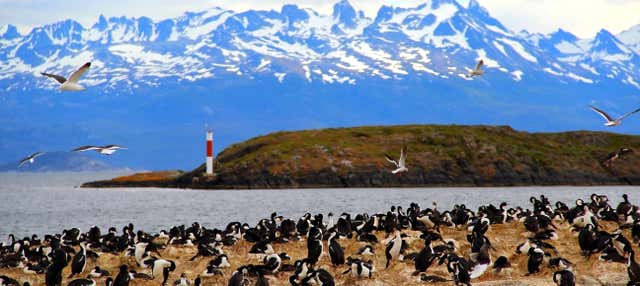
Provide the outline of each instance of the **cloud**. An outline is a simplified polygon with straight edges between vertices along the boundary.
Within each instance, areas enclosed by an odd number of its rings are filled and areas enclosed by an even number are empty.
[[[513,30],[518,31],[524,29],[535,32],[549,33],[560,28],[571,32],[582,38],[591,38],[602,28],[618,33],[640,23],[640,1],[632,0],[591,0],[587,1],[581,0],[480,0],[479,2],[489,10],[491,14]]]
[[[244,11],[249,9],[278,10],[286,3],[294,3],[301,7],[311,8],[325,14],[331,13],[332,7],[338,0],[219,0],[192,0],[188,1],[176,0],[112,0],[108,1],[84,0],[51,1],[47,0],[0,0],[0,24],[13,24],[20,27],[21,32],[27,32],[33,27],[69,18],[77,20],[85,26],[89,26],[95,22],[100,14],[107,16],[148,16],[156,20],[179,16],[186,11],[200,11],[211,7],[218,6],[237,11]],[[534,32],[548,33],[560,28],[570,31],[581,37],[592,37],[599,29],[604,28],[616,33],[640,23],[640,1],[634,0],[477,0],[495,17],[512,30],[518,31],[524,29]],[[382,4],[402,7],[413,7],[425,2],[427,0],[349,0],[357,9],[363,11],[370,17],[374,17]],[[458,0],[461,4],[465,5],[470,0]],[[82,9],[69,9],[69,7],[82,7]]]

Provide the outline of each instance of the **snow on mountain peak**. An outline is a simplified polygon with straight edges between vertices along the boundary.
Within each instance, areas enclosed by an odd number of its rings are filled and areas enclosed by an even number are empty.
[[[455,76],[480,58],[484,58],[491,76],[502,76],[510,80],[521,81],[541,75],[588,83],[596,82],[589,77],[600,76],[599,71],[610,69],[611,64],[619,66],[617,78],[638,78],[639,73],[627,67],[637,56],[625,43],[640,43],[640,27],[625,32],[623,42],[604,29],[593,39],[580,40],[572,34],[561,29],[548,35],[511,32],[474,0],[464,7],[455,0],[429,0],[417,6],[405,8],[382,5],[373,21],[354,8],[348,0],[336,1],[329,16],[293,5],[284,5],[281,10],[236,12],[217,7],[198,12],[186,12],[180,17],[155,21],[147,17],[101,17],[88,29],[71,19],[35,28],[29,35],[21,36],[12,25],[0,28],[0,81],[36,69],[54,69],[60,59],[75,63],[91,56],[99,57],[106,68],[100,71],[108,75],[110,86],[128,83],[128,78],[138,78],[141,84],[157,85],[157,78],[170,77],[191,81],[223,76],[242,77],[269,76],[285,84],[294,74],[309,81],[331,83],[352,83],[371,77],[385,80],[427,76],[442,79]]]
[[[356,26],[356,20],[358,17],[354,8],[348,0],[342,0],[333,5],[333,17],[346,26],[344,27],[352,28]]]
[[[640,24],[638,24],[624,31],[617,35],[617,38],[626,45],[631,48],[638,54],[640,54]]]
[[[100,31],[104,30],[108,27],[108,23],[107,20],[104,15],[101,14],[98,19],[98,20],[92,27],[92,29],[100,30]]]
[[[592,42],[591,48],[589,50],[591,57],[609,61],[621,61],[627,60],[631,58],[632,54],[631,50],[629,49],[612,34],[608,31],[602,28],[597,34],[595,38]]]
[[[559,42],[563,41],[574,42],[578,40],[578,39],[575,35],[560,28],[558,30],[550,34],[550,39],[554,41],[555,42]]]
[[[22,36],[21,35],[15,26],[10,24],[8,25],[0,25],[0,39],[11,40]]]
[[[297,22],[301,22],[305,21],[309,19],[309,14],[304,9],[300,9],[297,5],[291,4],[285,4],[282,8],[281,13],[289,23],[291,25],[295,24]]]

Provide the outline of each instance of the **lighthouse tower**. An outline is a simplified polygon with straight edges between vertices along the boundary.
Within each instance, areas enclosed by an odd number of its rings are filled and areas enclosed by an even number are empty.
[[[213,175],[213,132],[212,130],[208,130],[206,134],[206,175]]]

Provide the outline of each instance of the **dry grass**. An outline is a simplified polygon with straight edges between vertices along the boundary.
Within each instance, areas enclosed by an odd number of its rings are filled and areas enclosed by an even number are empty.
[[[480,278],[472,281],[472,285],[553,285],[552,275],[554,271],[545,265],[540,273],[526,277],[527,254],[516,254],[514,250],[526,237],[526,232],[520,222],[502,225],[492,225],[487,234],[495,248],[491,254],[494,260],[501,255],[507,256],[513,266],[512,270],[498,274],[488,271]],[[568,230],[566,224],[559,224],[559,239],[551,242],[559,251],[559,255],[575,263],[574,270],[576,274],[578,285],[626,285],[627,277],[625,264],[599,261],[597,255],[592,255],[588,260],[581,256],[577,241],[577,234]],[[412,262],[394,261],[389,269],[385,269],[384,246],[380,243],[375,246],[376,255],[373,259],[376,270],[372,279],[357,279],[341,274],[347,267],[331,267],[325,244],[325,253],[320,261],[320,266],[332,273],[338,285],[422,285],[427,283],[418,281],[418,277],[411,275],[415,267]],[[180,273],[185,272],[190,279],[197,277],[205,268],[208,263],[209,258],[200,258],[193,261],[188,261],[196,252],[196,247],[178,247],[170,246],[160,252],[163,257],[176,261],[178,269],[170,275],[170,284],[179,277]],[[243,241],[231,247],[225,247],[225,252],[230,258],[231,268],[224,271],[224,277],[208,278],[203,279],[203,285],[226,285],[228,279],[235,268],[250,263],[260,263],[257,257],[248,255],[251,244]],[[149,271],[136,268],[134,259],[119,255],[103,254],[97,261],[89,263],[83,277],[97,264],[108,270],[115,276],[119,265],[125,263],[141,271]],[[274,249],[278,252],[287,252],[294,260],[304,258],[306,254],[305,241],[297,241],[286,244],[275,244]],[[442,234],[445,239],[451,238],[459,242],[458,254],[468,254],[470,246],[466,239],[467,230],[443,229]],[[16,278],[20,281],[30,281],[32,285],[43,285],[45,276],[24,275],[20,269],[7,270],[3,269],[0,273]],[[357,251],[364,243],[346,239],[340,241],[346,255],[356,256]],[[270,277],[270,285],[289,285],[288,280],[289,273],[282,273],[275,277]],[[451,278],[444,266],[434,265],[428,271],[428,275],[436,275]],[[416,238],[411,244],[409,252],[417,251],[423,247],[422,240],[418,239],[419,232],[406,232],[412,237]],[[137,281],[130,285],[159,285],[159,281]],[[616,228],[616,224],[604,223],[604,230],[611,231]],[[62,272],[65,278],[69,272],[69,266]],[[104,285],[104,279],[99,279],[98,285]],[[381,242],[385,234],[377,234]],[[630,237],[629,231],[625,229],[625,236]],[[449,281],[438,285],[452,285]],[[638,252],[637,244],[634,249]],[[63,284],[67,284],[66,278]]]
[[[123,176],[112,179],[112,181],[117,182],[141,182],[166,181],[177,177],[183,173],[176,171],[157,171],[155,172],[148,172],[138,173],[131,175]]]

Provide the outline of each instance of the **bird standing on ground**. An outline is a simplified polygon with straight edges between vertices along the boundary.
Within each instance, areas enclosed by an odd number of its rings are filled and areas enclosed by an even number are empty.
[[[400,231],[396,230],[393,238],[391,239],[387,242],[385,251],[386,263],[385,269],[389,267],[390,266],[390,262],[395,259],[398,260],[400,256],[403,242]]]
[[[71,267],[71,272],[69,276],[66,278],[70,278],[74,276],[83,272],[85,268],[86,264],[86,257],[87,259],[86,252],[86,242],[85,244],[84,242],[80,244],[80,251],[73,257]]]
[[[176,269],[176,265],[174,261],[170,260],[160,259],[155,259],[144,263],[152,269],[152,276],[154,280],[162,275],[163,280],[162,281],[162,285],[166,285],[170,272],[172,272]]]
[[[436,258],[436,256],[431,245],[431,237],[424,237],[425,244],[424,246],[415,259],[415,270],[413,275],[418,275],[427,271],[427,270],[433,263]]]
[[[322,235],[319,228],[313,227],[308,234],[310,234],[307,241],[307,258],[310,264],[315,265],[318,261],[323,252]]]
[[[130,274],[128,270],[128,265],[124,264],[120,266],[120,268],[119,272],[116,277],[113,284],[115,286],[128,286],[131,279],[131,278]]]
[[[87,89],[79,84],[78,85],[78,81],[83,74],[88,70],[92,63],[87,62],[71,74],[68,79],[62,76],[53,74],[45,73],[40,73],[43,75],[52,78],[57,81],[60,85],[59,89],[63,91],[82,91]]]
[[[336,266],[343,265],[345,262],[344,251],[340,244],[338,243],[337,238],[337,232],[333,231],[330,234],[328,241],[329,241],[329,251],[331,262],[334,266]]]

